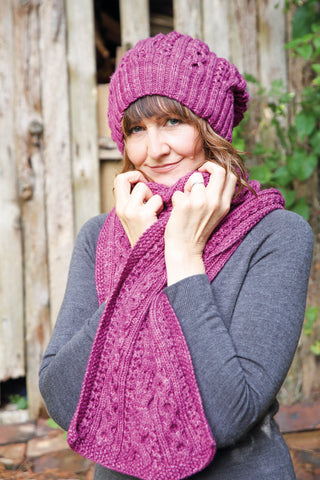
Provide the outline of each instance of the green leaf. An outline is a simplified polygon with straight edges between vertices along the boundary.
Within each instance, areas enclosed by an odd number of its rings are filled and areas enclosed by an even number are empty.
[[[279,189],[285,200],[285,202],[286,208],[290,209],[294,204],[296,195],[296,192],[293,190],[285,189],[280,187]]]
[[[293,49],[300,45],[301,43],[301,41],[300,36],[299,38],[291,40],[285,44],[285,48],[288,49]]]
[[[310,350],[313,354],[318,356],[319,354],[320,356],[320,342],[319,340],[315,340],[315,342],[310,346]]]
[[[309,60],[311,57],[313,50],[311,45],[309,44],[304,44],[296,48],[296,52],[299,53],[297,54],[306,60]]]
[[[265,184],[269,183],[272,177],[272,173],[270,169],[265,165],[256,165],[258,166],[253,166],[250,170],[250,176],[251,178],[256,180],[263,184]]]
[[[315,37],[313,41],[315,49],[319,49],[320,47],[320,36],[316,36],[318,37]],[[320,26],[319,24],[319,28],[320,30]]]
[[[288,166],[283,165],[283,166],[278,167],[275,171],[273,175],[273,179],[277,185],[281,186],[286,186],[291,182],[293,178],[287,167]]]
[[[245,150],[245,142],[243,138],[237,137],[235,138],[234,138],[232,143],[235,149],[241,152],[244,152]]]
[[[306,310],[305,315],[305,319],[303,331],[304,331],[305,335],[310,336],[313,330],[313,328],[314,324],[317,320],[319,309],[318,307],[309,306]]]
[[[315,153],[318,155],[320,155],[320,130],[317,130],[312,136],[310,139],[310,143],[313,148],[314,153]]]
[[[318,161],[317,155],[314,152],[307,156],[307,152],[301,148],[296,148],[293,156],[288,157],[287,164],[290,172],[300,180],[303,181],[310,177],[317,165]]]
[[[18,410],[23,410],[28,408],[28,402],[26,398],[18,394],[14,394],[16,395],[9,395],[9,401],[17,406]]]
[[[320,76],[317,76],[317,77],[313,79],[312,84],[312,85],[316,86],[320,86]]]
[[[310,214],[310,210],[309,206],[304,198],[300,198],[297,203],[294,204],[290,209],[301,216],[306,220],[308,221],[309,219]]]
[[[259,83],[258,79],[251,74],[247,73],[244,73],[243,75],[246,81],[252,83],[257,84]]]
[[[292,37],[294,38],[301,37],[306,34],[310,33],[310,28],[314,20],[314,16],[313,9],[309,8],[308,4],[305,4],[298,8],[295,13],[292,22]]]
[[[313,70],[318,73],[320,73],[320,64],[318,63],[313,64],[311,65]]]
[[[61,429],[61,427],[51,418],[49,418],[46,422],[47,426],[51,427],[49,428],[57,429]]]
[[[299,137],[303,140],[305,137],[310,135],[314,129],[316,124],[316,118],[312,114],[302,111],[295,118],[295,124]]]
[[[320,32],[320,23],[313,23],[311,26],[312,33],[313,32],[315,33]]]

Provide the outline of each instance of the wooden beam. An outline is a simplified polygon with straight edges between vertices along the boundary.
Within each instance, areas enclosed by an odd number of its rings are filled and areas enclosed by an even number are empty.
[[[77,232],[88,219],[100,212],[99,173],[97,126],[97,99],[94,33],[93,4],[92,0],[82,0],[80,9],[78,0],[66,0],[68,41],[69,83],[71,122],[71,136],[74,194],[75,228]]]
[[[192,36],[194,38],[198,38],[202,39],[203,35],[202,24],[202,0],[173,0],[174,25],[174,29],[183,34]]]
[[[230,26],[229,23],[229,16],[228,16],[230,0],[223,1],[219,0],[203,0],[203,39],[218,56],[230,59],[229,32]]]
[[[1,206],[0,225],[0,361],[0,381],[23,376],[25,372],[23,326],[23,277],[22,254],[22,241],[18,192],[17,161],[14,133],[14,106],[15,96],[13,79],[14,75],[14,68],[13,61],[14,55],[12,6],[10,0],[5,0],[1,3],[0,26],[0,45],[5,47],[0,49],[0,101],[0,202]]]
[[[27,390],[30,416],[33,420],[38,416],[42,403],[38,387],[38,372],[48,334],[50,330],[49,309],[49,294],[47,256],[45,205],[45,166],[43,156],[42,139],[43,121],[41,115],[41,94],[39,38],[40,27],[39,18],[39,2],[22,2],[14,0],[13,5],[14,19],[15,63],[15,110],[16,152],[18,163],[24,246],[25,325],[26,356],[27,372]]]
[[[267,2],[263,0],[258,0],[258,13],[259,19],[258,40],[260,64],[260,79],[264,87],[269,87],[274,79],[282,79],[285,86],[287,85],[287,71],[286,52],[284,46],[286,39],[286,24],[284,12],[285,0],[271,0]]]
[[[230,25],[229,32],[229,41],[230,59],[237,67],[241,73],[250,73],[255,77],[259,77],[259,65],[257,39],[257,4],[251,0],[237,0],[235,1],[229,1],[229,21]]]
[[[46,215],[50,296],[50,314],[52,328],[55,323],[65,290],[69,265],[73,247],[74,239],[73,196],[69,114],[67,61],[66,42],[66,18],[63,0],[48,0],[41,3],[40,11],[41,33],[40,44],[41,52],[41,70],[42,112],[44,125],[43,140],[44,147],[43,153],[46,175]]]
[[[149,1],[145,0],[119,0],[120,12],[121,36],[121,44],[125,51],[126,51],[133,47],[140,39],[144,39],[150,35]]]
[[[278,423],[282,433],[286,433],[320,429],[320,401],[313,402],[302,402],[294,405],[286,406],[284,405],[280,406],[279,410],[275,417],[275,418]]]

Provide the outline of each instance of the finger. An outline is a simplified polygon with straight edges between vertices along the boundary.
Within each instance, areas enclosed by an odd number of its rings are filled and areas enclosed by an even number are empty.
[[[223,201],[228,202],[230,205],[234,196],[237,183],[237,177],[231,172],[229,172],[226,177],[225,187],[223,193]]]
[[[148,208],[152,211],[157,215],[163,210],[163,201],[160,195],[156,194],[158,195],[152,195],[152,197],[147,201],[146,206]]]
[[[147,185],[142,182],[137,182],[134,186],[131,192],[129,199],[132,204],[138,206],[143,204],[147,202],[153,195],[152,191],[150,189]]]
[[[213,163],[206,166],[206,170],[210,175],[209,181],[207,185],[207,189],[206,189],[208,197],[213,203],[219,202],[222,197],[224,190],[226,182],[226,177],[227,173],[225,169],[219,165]]]
[[[125,193],[126,192],[130,194],[133,185],[139,182],[147,183],[146,179],[140,171],[136,170],[132,171],[117,175],[114,181],[115,194],[117,191]]]
[[[204,186],[205,188],[204,181],[202,174],[200,172],[196,172],[191,175],[186,183],[184,190],[186,192],[192,193],[191,192],[195,187],[196,191],[199,188],[203,190]]]
[[[114,181],[114,191],[115,203],[120,207],[124,205],[128,202],[132,190],[132,186],[138,182],[144,183],[147,181],[141,172],[137,171],[131,171],[121,174],[117,175]]]
[[[185,198],[186,198],[184,193],[180,191],[176,191],[173,195],[171,200],[173,208],[174,208],[178,207],[176,206],[184,202]]]
[[[212,161],[207,161],[197,169],[199,173],[200,172],[213,173],[214,169],[215,166],[219,166],[218,164]]]

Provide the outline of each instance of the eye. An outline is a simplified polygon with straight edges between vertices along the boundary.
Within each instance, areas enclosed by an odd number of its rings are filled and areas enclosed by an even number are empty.
[[[166,124],[169,126],[176,126],[182,123],[183,122],[179,119],[175,118],[170,118],[166,120]]]
[[[129,135],[131,134],[135,134],[141,132],[143,130],[142,126],[137,125],[133,127],[129,130]]]

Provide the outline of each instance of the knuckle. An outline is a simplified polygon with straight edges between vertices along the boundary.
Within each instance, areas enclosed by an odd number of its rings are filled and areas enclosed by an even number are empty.
[[[207,207],[207,202],[205,198],[205,197],[199,195],[193,199],[193,207],[201,211],[206,209]]]
[[[133,208],[129,201],[124,210],[124,215],[128,220],[132,220],[137,217],[137,213],[135,208]]]

